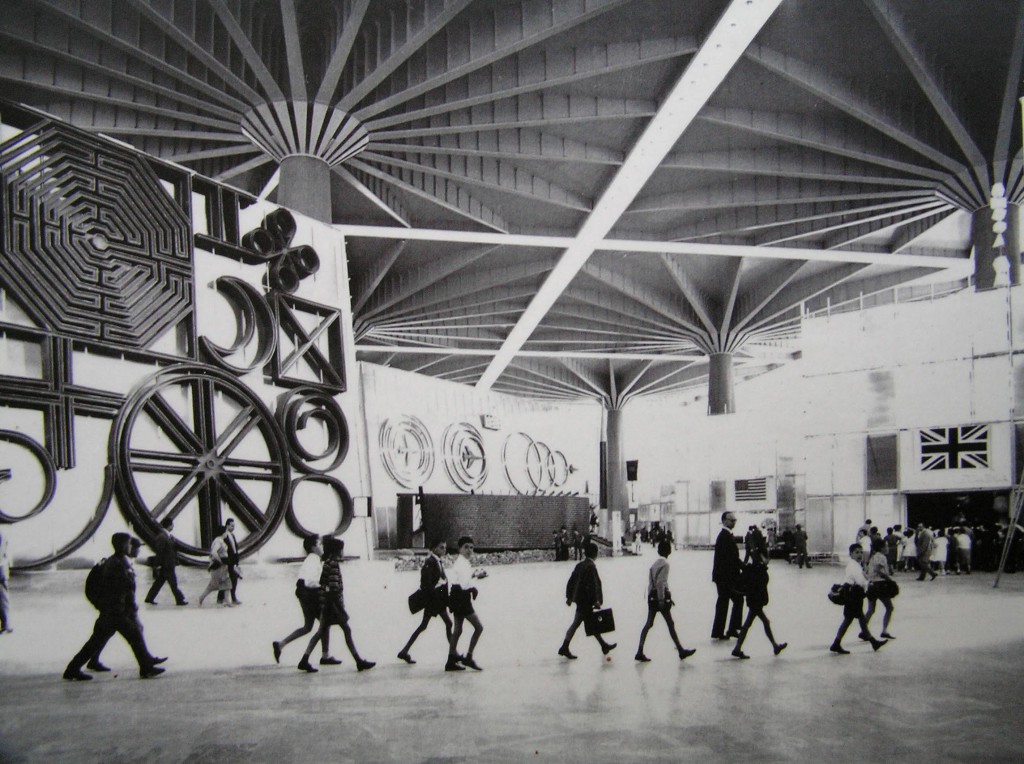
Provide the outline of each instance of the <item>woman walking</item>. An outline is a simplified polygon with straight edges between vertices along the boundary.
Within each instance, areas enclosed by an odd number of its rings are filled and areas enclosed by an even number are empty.
[[[769,577],[767,557],[762,550],[757,550],[753,555],[743,574],[742,581],[748,610],[746,618],[740,630],[737,643],[731,654],[738,659],[750,659],[741,649],[755,618],[761,619],[765,633],[772,645],[774,653],[777,657],[789,644],[776,642],[773,635],[770,622],[763,610],[769,601],[768,588]]]
[[[869,624],[875,611],[877,602],[881,601],[885,609],[883,620],[883,628],[880,636],[884,639],[894,639],[888,629],[894,609],[892,599],[898,591],[898,586],[892,578],[884,544],[880,542],[875,542],[867,567],[868,586],[866,596],[869,604],[865,616],[865,623]],[[865,640],[869,638],[866,633],[861,633],[861,638]]]
[[[647,592],[648,612],[647,620],[642,630],[635,660],[642,662],[651,661],[644,653],[644,647],[647,636],[654,623],[657,614],[661,613],[681,660],[685,659],[695,653],[696,649],[685,649],[678,638],[670,609],[673,604],[668,586],[669,566],[667,560],[672,550],[672,544],[667,540],[663,540],[658,543],[657,549],[659,557],[650,567]]]
[[[309,662],[309,657],[318,642],[322,642],[324,654],[326,657],[329,643],[329,630],[332,625],[337,625],[342,629],[348,649],[356,663],[359,672],[373,668],[376,664],[361,657],[354,643],[347,612],[344,607],[343,586],[340,565],[343,555],[344,543],[339,539],[328,536],[323,541],[324,552],[320,582],[323,603],[320,617],[321,625],[320,632],[311,639],[298,666],[300,670],[312,673],[318,672]],[[341,662],[336,659],[326,658],[321,660],[321,664],[334,665]]]
[[[202,607],[205,598],[213,592],[218,592],[218,598],[231,590],[231,581],[228,568],[228,551],[225,527],[221,525],[216,527],[216,535],[211,544],[209,552],[210,560],[208,568],[210,575],[210,581],[198,600],[198,606]],[[225,594],[225,600],[218,603],[224,607],[233,607],[232,603],[228,601]]]

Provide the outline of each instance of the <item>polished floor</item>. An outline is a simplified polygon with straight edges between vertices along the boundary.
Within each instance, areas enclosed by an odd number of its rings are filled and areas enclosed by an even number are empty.
[[[751,661],[732,659],[730,644],[708,639],[714,602],[710,552],[681,550],[671,556],[675,614],[683,643],[699,652],[680,663],[660,621],[649,636],[647,665],[632,660],[645,612],[644,588],[652,551],[641,558],[600,559],[606,603],[615,609],[618,648],[605,660],[595,642],[579,632],[572,646],[580,659],[569,662],[555,654],[571,615],[562,595],[571,564],[548,562],[490,568],[476,606],[485,627],[476,656],[484,672],[445,673],[443,628],[435,622],[412,649],[417,665],[399,663],[395,655],[418,620],[404,606],[418,574],[396,572],[385,562],[354,562],[344,565],[347,601],[359,650],[378,667],[359,674],[336,629],[331,651],[345,662],[310,676],[296,670],[301,643],[289,645],[280,666],[273,662],[271,644],[296,626],[300,614],[291,593],[296,566],[248,566],[239,608],[194,607],[205,577],[201,571],[185,571],[185,588],[194,605],[176,609],[165,591],[159,607],[142,607],[147,639],[154,653],[169,656],[166,675],[141,681],[126,645],[116,636],[103,656],[116,671],[79,684],[60,680],[64,664],[88,636],[94,614],[80,593],[85,571],[59,571],[14,579],[12,594],[15,633],[0,637],[0,762],[189,762],[219,764],[238,762],[736,762],[1014,761],[1024,759],[1024,732],[1018,718],[1024,695],[1024,573],[1005,577],[995,590],[991,574],[943,578],[922,584],[905,575],[891,630],[897,638],[877,653],[849,634],[849,657],[827,652],[841,613],[824,595],[842,569],[827,565],[808,570],[773,561],[769,612],[777,637],[790,645],[778,658],[756,626],[745,647]]]

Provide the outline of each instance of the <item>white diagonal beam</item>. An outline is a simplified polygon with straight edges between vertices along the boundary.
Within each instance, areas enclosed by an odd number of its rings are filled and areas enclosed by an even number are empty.
[[[565,252],[511,332],[477,384],[478,389],[489,389],[600,243],[618,220],[724,79],[779,5],[782,0],[733,0],[721,16],[705,42],[685,70],[596,204],[572,244]]]

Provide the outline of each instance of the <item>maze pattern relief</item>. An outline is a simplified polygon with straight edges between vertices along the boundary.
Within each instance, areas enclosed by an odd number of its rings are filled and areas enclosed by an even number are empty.
[[[3,206],[3,251],[0,255],[0,280],[44,327],[75,338],[142,349],[190,314],[193,306],[191,224],[186,214],[164,190],[152,168],[137,155],[55,124],[21,135],[0,146],[0,202]]]

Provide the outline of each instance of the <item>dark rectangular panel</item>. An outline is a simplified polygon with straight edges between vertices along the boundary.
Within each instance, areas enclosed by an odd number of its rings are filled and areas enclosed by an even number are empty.
[[[886,434],[884,435],[868,435],[866,441],[866,490],[894,490],[898,488],[898,447],[896,434]]]
[[[459,537],[465,535],[473,537],[477,550],[545,549],[553,547],[553,533],[563,525],[571,532],[574,526],[584,535],[589,529],[590,508],[587,497],[555,496],[504,496],[453,494],[425,494],[422,503],[423,527],[427,545],[435,539],[445,539],[450,547],[454,547]]]

